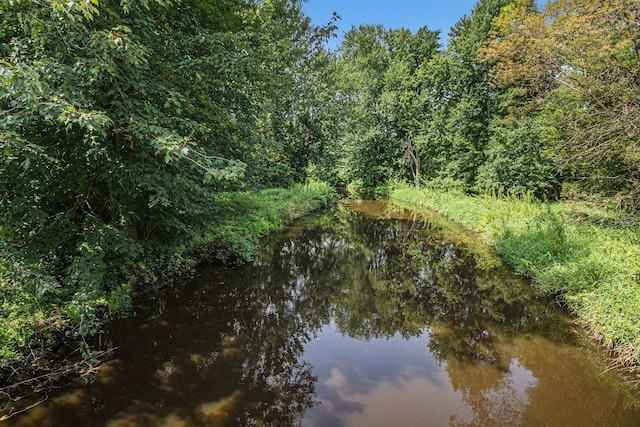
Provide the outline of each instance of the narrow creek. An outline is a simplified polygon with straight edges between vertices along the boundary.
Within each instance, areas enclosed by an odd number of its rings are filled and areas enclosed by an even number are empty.
[[[342,201],[335,209],[303,219],[284,232],[268,238],[253,263],[238,267],[210,266],[200,269],[196,278],[137,302],[136,317],[115,323],[105,336],[116,349],[116,357],[93,376],[78,381],[34,409],[7,420],[7,426],[368,426],[640,426],[640,405],[615,372],[607,371],[606,359],[551,299],[535,297],[529,284],[506,268],[496,268],[483,261],[487,255],[449,238],[442,228],[408,210],[375,201]]]

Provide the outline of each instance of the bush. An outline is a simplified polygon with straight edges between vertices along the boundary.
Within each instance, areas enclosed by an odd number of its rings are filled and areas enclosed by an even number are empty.
[[[531,119],[522,119],[494,129],[485,152],[486,160],[479,168],[474,190],[479,192],[502,195],[507,194],[522,196],[530,193],[541,199],[554,199],[558,197],[560,189],[560,185],[557,178],[558,172],[551,160],[546,158],[543,153],[543,145],[541,141],[542,128]]]
[[[9,245],[8,239],[3,239],[0,248],[0,363],[19,358],[21,350],[32,343],[34,339],[57,327],[50,319],[64,319],[64,328],[75,330],[79,337],[91,336],[99,332],[105,320],[125,314],[130,307],[132,294],[162,281],[169,281],[187,273],[198,264],[215,258],[223,262],[234,263],[249,260],[257,248],[261,236],[279,229],[294,219],[310,211],[327,205],[337,199],[337,192],[324,182],[309,182],[305,185],[297,184],[288,189],[270,189],[255,193],[251,192],[217,193],[208,206],[204,206],[199,221],[192,223],[192,228],[167,240],[161,236],[135,242],[111,226],[96,220],[87,220],[82,228],[84,233],[72,237],[61,235],[62,243],[50,242],[51,248],[59,247],[59,253],[44,258],[38,266],[25,259],[24,248]],[[58,259],[65,259],[66,268],[60,268]]]

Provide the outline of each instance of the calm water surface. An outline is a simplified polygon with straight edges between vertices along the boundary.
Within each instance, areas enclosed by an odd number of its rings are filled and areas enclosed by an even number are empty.
[[[603,354],[588,343],[552,301],[535,297],[527,284],[508,270],[487,267],[486,255],[452,241],[447,232],[407,211],[379,202],[343,202],[333,211],[307,218],[285,232],[269,239],[254,263],[240,267],[208,267],[199,271],[199,277],[140,302],[137,317],[115,324],[107,339],[117,347],[116,358],[94,376],[77,382],[47,402],[6,422],[7,426],[423,426],[640,426],[640,408],[615,374],[607,371]]]

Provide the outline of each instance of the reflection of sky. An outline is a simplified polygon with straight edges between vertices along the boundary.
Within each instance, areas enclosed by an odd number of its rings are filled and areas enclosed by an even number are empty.
[[[314,374],[318,376],[317,397],[322,403],[306,413],[304,426],[324,426],[427,425],[449,425],[450,416],[455,415],[457,420],[472,420],[474,415],[470,408],[463,402],[461,393],[453,390],[443,366],[439,366],[430,353],[428,334],[407,340],[397,334],[389,339],[378,339],[367,342],[356,340],[340,335],[333,325],[324,328],[315,340],[306,345],[303,358],[314,366]]]
[[[314,340],[306,345],[303,359],[314,366],[314,375],[318,376],[316,391],[320,404],[306,413],[303,425],[307,427],[330,426],[388,426],[392,425],[413,426],[520,425],[530,403],[530,392],[538,386],[538,379],[516,359],[511,360],[507,371],[501,372],[488,367],[480,368],[493,370],[494,374],[479,380],[468,378],[469,384],[454,388],[449,377],[451,369],[465,369],[456,363],[451,366],[436,361],[429,351],[429,333],[406,340],[397,334],[389,339],[377,339],[366,341],[352,339],[337,332],[335,325],[331,324],[323,329]],[[498,375],[499,380],[495,383],[489,378]],[[461,371],[455,374],[465,377]]]

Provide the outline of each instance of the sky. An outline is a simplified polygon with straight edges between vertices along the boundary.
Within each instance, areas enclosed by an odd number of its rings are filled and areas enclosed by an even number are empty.
[[[332,39],[328,46],[335,47],[342,41],[342,35],[354,25],[367,24],[381,24],[386,28],[395,28],[406,27],[414,32],[419,28],[426,25],[431,30],[441,29],[441,44],[446,45],[449,29],[464,15],[470,15],[472,9],[477,0],[309,0],[303,7],[304,13],[311,18],[313,25],[324,25],[330,21],[334,10],[343,18],[338,23],[337,39]]]

